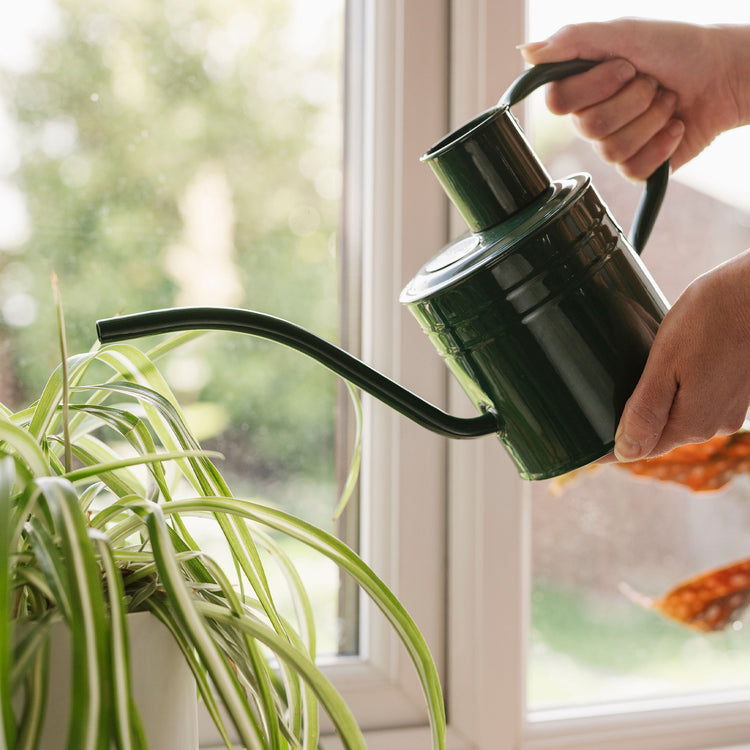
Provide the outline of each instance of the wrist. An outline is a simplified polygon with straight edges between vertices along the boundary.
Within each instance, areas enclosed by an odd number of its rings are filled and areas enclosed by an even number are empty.
[[[727,25],[709,27],[715,32],[717,48],[723,61],[723,76],[727,86],[727,95],[732,98],[736,112],[736,121],[727,123],[725,129],[750,124],[750,25]]]

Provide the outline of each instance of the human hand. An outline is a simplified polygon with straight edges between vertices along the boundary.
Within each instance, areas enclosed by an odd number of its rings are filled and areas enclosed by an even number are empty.
[[[520,50],[527,62],[535,64],[581,58],[605,61],[588,71],[551,84],[547,92],[547,106],[556,114],[573,114],[574,123],[583,136],[593,141],[602,158],[617,165],[622,173],[633,179],[645,179],[669,157],[675,170],[701,152],[720,132],[750,122],[750,26],[699,26],[683,23],[625,19],[610,22],[588,23],[566,26],[544,41],[521,45]]]
[[[680,445],[703,442],[718,434],[730,434],[742,427],[750,402],[750,249],[696,279],[683,293],[667,314],[657,333],[641,378],[624,409],[616,435],[615,454],[620,461],[631,461],[664,453]]]

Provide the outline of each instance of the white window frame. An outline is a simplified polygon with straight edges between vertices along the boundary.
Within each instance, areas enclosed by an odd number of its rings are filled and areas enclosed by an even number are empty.
[[[528,491],[494,436],[468,441],[447,441],[424,430],[367,397],[362,476],[362,554],[405,604],[430,643],[445,687],[449,723],[448,750],[689,750],[708,750],[750,741],[750,702],[747,694],[704,696],[688,701],[630,703],[593,712],[540,712],[528,718],[525,701],[526,635],[529,623],[530,555]],[[446,369],[413,319],[398,304],[399,291],[421,264],[462,227],[419,155],[452,128],[494,103],[522,66],[515,46],[525,38],[525,0],[352,0],[353,14],[360,14],[369,31],[355,43],[361,44],[360,138],[347,146],[362,180],[345,218],[344,236],[362,246],[361,357],[430,401],[457,413],[467,409],[467,399],[448,378]],[[332,663],[326,671],[354,709],[372,750],[426,750],[431,747],[424,704],[410,661],[383,620],[363,602],[361,656]],[[324,740],[326,750],[341,747],[332,735]]]
[[[446,404],[446,377],[441,364],[413,319],[397,302],[402,285],[428,256],[446,241],[446,202],[417,158],[445,129],[447,122],[447,33],[449,17],[447,1],[351,0],[349,23],[367,28],[367,34],[353,33],[355,48],[348,64],[354,64],[361,82],[349,81],[349,103],[359,110],[348,116],[363,123],[359,133],[351,132],[345,168],[361,178],[359,189],[348,195],[343,235],[361,250],[361,357],[374,367],[438,405]],[[368,396],[364,398],[363,456],[360,486],[361,554],[407,606],[431,646],[439,671],[444,674],[445,619],[446,443]],[[421,734],[427,720],[423,700],[412,664],[382,617],[362,599],[360,656],[332,663],[326,671],[347,700],[368,736],[368,746],[396,747],[393,728],[407,731],[406,747],[414,748],[413,731]],[[335,737],[328,739],[324,748],[338,747]],[[404,217],[405,206],[415,215]]]
[[[494,436],[470,441],[450,441],[437,437],[368,398],[362,477],[362,554],[402,599],[431,645],[446,691],[450,719],[449,748],[513,748],[522,728],[523,651],[519,648],[525,628],[521,537],[515,532],[525,524],[521,501],[524,485]],[[417,157],[457,124],[497,101],[503,87],[522,68],[515,46],[523,37],[524,8],[483,0],[365,0],[357,5],[370,27],[364,50],[365,125],[362,135],[363,187],[357,215],[362,217],[363,280],[362,355],[366,361],[439,406],[471,414],[467,399],[450,383],[446,368],[412,317],[397,304],[400,290],[424,262],[461,229],[436,180]],[[329,674],[351,704],[367,733],[368,747],[411,750],[431,747],[426,715],[411,663],[376,615],[363,635],[363,658],[330,667]],[[497,544],[497,528],[507,528],[509,544]],[[341,747],[333,737],[324,744],[326,750]]]

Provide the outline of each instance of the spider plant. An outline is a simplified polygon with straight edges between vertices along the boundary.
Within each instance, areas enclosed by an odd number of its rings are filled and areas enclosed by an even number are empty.
[[[365,748],[362,734],[350,709],[315,662],[315,627],[311,604],[297,571],[278,542],[280,535],[297,539],[335,562],[372,598],[405,644],[419,675],[430,716],[434,748],[444,747],[445,719],[439,681],[430,653],[415,623],[388,588],[351,549],[330,534],[265,503],[234,497],[217,466],[217,456],[203,451],[187,425],[177,401],[154,363],[195,334],[180,334],[146,353],[128,344],[116,344],[68,357],[64,354],[36,403],[15,414],[0,404],[0,749],[37,748],[47,702],[56,698],[46,694],[47,639],[54,623],[63,623],[71,634],[72,678],[67,746],[76,750],[147,747],[131,694],[127,613],[149,611],[171,631],[195,677],[197,688],[228,749],[235,734],[244,748],[315,748],[319,743],[319,711],[327,712],[345,748]],[[226,543],[237,572],[236,583],[194,540],[189,530],[192,517],[209,518]],[[295,616],[283,617],[267,579],[269,560],[281,568],[293,593]]]

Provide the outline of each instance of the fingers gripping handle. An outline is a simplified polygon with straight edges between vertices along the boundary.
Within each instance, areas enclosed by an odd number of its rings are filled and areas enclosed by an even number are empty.
[[[498,107],[510,107],[519,102],[535,90],[544,84],[582,73],[596,66],[599,62],[589,60],[573,59],[561,62],[543,63],[532,67],[522,73],[509,87],[502,96],[498,103]]]
[[[539,64],[527,70],[518,77],[505,92],[497,104],[498,108],[508,108],[517,103],[544,84],[582,73],[596,66],[600,61],[574,59],[560,62]],[[664,198],[669,178],[669,159],[661,164],[647,180],[645,189],[635,215],[631,232],[631,242],[638,255],[643,251],[653,228]]]

